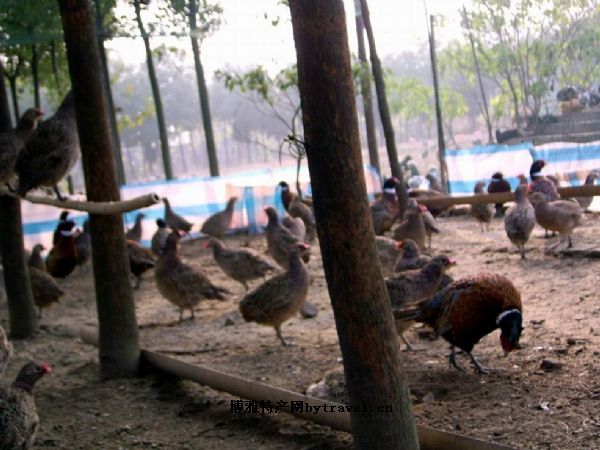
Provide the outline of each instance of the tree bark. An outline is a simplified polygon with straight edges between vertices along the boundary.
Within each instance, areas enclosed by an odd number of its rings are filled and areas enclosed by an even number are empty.
[[[75,102],[78,130],[88,201],[120,201],[120,194],[116,179],[114,159],[112,154],[107,104],[103,87],[98,46],[92,14],[90,0],[59,0],[68,60]],[[99,351],[101,375],[107,378],[137,375],[140,352],[134,302],[129,276],[129,266],[121,214],[102,216],[90,214],[90,222],[94,277],[99,326],[100,347]]]
[[[169,147],[168,137],[162,101],[151,50],[149,37],[146,31],[141,17],[140,0],[134,0],[134,4],[136,19],[145,48],[147,65],[148,71],[155,107],[161,145],[161,150],[165,175],[166,180],[170,180],[174,178]]]
[[[359,0],[355,0],[355,7],[356,15],[355,19],[358,44],[358,56],[362,66],[360,79],[361,87],[361,94],[363,101],[363,105],[370,165],[374,167],[381,177],[381,171],[377,143],[372,101],[372,93],[369,72],[370,68],[367,59],[364,38],[364,24]]]
[[[101,0],[94,0],[95,6],[95,14],[96,26],[98,33],[98,45],[103,76],[102,79],[108,106],[112,147],[117,171],[117,179],[120,186],[126,184],[126,179],[123,161],[122,148],[117,125],[116,114],[112,92],[110,81],[110,76],[108,68],[108,61],[104,43],[106,38],[106,31],[103,24],[103,13],[101,7]]]
[[[403,217],[405,211],[408,203],[408,196],[403,174],[399,164],[393,128],[386,95],[385,86],[382,67],[378,56],[369,14],[368,6],[366,0],[360,0],[363,20],[369,44],[369,50],[374,81],[376,89],[379,110],[385,138],[387,151],[392,175],[399,180],[396,190],[398,197],[400,213],[400,217]]]
[[[440,169],[441,187],[445,193],[447,189],[447,168],[445,160],[445,143],[441,105],[437,65],[435,46],[434,27],[434,16],[431,14],[430,19],[429,44],[432,74],[434,88],[435,104],[436,120],[438,144],[438,158]]]
[[[218,159],[215,145],[208,92],[205,79],[203,67],[201,62],[199,45],[197,35],[197,0],[189,0],[189,19],[191,43],[194,57],[196,75],[197,79],[199,98],[206,141],[209,164],[210,175],[214,177],[219,176],[219,170]]]
[[[390,405],[393,412],[363,414],[352,410],[351,419],[356,449],[418,449],[417,435],[412,415],[409,393],[402,367],[396,333],[392,319],[390,303],[377,255],[363,169],[343,0],[289,0],[298,64],[298,77],[303,118],[305,142],[313,193],[314,207],[324,268],[335,317],[344,364],[350,402],[377,412],[377,406]],[[349,227],[348,217],[353,221]],[[365,270],[355,271],[360,266]]]
[[[31,62],[31,68],[33,80],[34,94],[34,106],[37,108],[41,108],[40,90],[39,73],[39,59],[37,45],[32,43],[31,48],[32,53]]]
[[[20,116],[20,111],[18,102],[17,79],[17,75],[8,77],[10,88],[14,115],[15,119],[15,123],[18,123]]]
[[[23,233],[20,199],[5,195],[0,195],[0,252],[2,258],[4,273],[4,279],[7,297],[10,323],[10,334],[12,338],[23,339],[31,336],[38,329],[37,316],[34,304],[24,252]],[[6,89],[4,79],[2,62],[0,59],[0,132],[5,132],[11,129],[11,120]]]

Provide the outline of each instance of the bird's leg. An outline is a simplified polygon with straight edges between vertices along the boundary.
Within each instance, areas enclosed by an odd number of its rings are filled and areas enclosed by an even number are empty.
[[[453,345],[451,345],[451,352],[449,356],[449,364],[453,366],[460,371],[465,372],[465,371],[456,361],[456,357],[455,346]]]
[[[480,225],[481,233],[484,233],[484,229],[483,222],[480,222]]]
[[[59,201],[64,201],[67,199],[61,195],[58,185],[54,185],[53,188],[54,191]]]
[[[275,327],[276,334],[277,336],[280,340],[283,346],[289,346],[290,344],[290,342],[286,341],[283,337],[281,331],[281,326],[279,325]]]
[[[248,285],[246,281],[244,281],[242,282],[245,288],[246,293],[247,293],[249,289]]]
[[[571,235],[568,235],[568,244],[567,248],[571,248],[573,247]]]
[[[195,316],[193,306],[191,309],[190,307],[191,316],[191,320],[195,320]]]
[[[524,246],[522,243],[520,246],[519,244],[519,248],[521,255],[521,259],[526,259],[525,251]]]
[[[471,352],[466,352],[469,357],[476,368],[478,373],[481,374],[488,374],[490,373],[490,369],[485,367],[480,364],[472,354]]]
[[[183,320],[183,308],[180,308],[180,313],[179,320],[180,324]]]

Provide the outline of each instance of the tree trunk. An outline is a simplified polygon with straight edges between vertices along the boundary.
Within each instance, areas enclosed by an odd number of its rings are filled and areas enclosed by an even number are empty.
[[[97,39],[89,0],[59,0],[68,60],[75,102],[78,130],[88,201],[120,201],[120,195],[115,173],[115,166],[111,148],[108,113],[108,107],[103,87]],[[129,265],[123,229],[122,215],[90,215],[90,222],[94,277],[99,325],[99,352],[101,373],[106,378],[137,375],[140,352],[134,301],[129,278]]]
[[[151,50],[149,37],[146,31],[141,17],[140,0],[134,0],[134,4],[136,19],[145,47],[147,67],[154,101],[161,145],[161,149],[165,176],[168,181],[174,178],[169,148],[168,136],[166,126],[161,96]]]
[[[199,97],[208,155],[210,175],[214,177],[219,176],[219,167],[214,138],[208,93],[200,56],[200,50],[197,35],[198,32],[196,20],[197,10],[197,0],[189,0],[189,19],[191,43],[193,52],[197,79]]]
[[[356,15],[355,19],[358,42],[358,56],[361,63],[361,74],[360,78],[361,88],[361,95],[363,99],[363,106],[365,122],[370,165],[375,167],[381,177],[381,170],[379,160],[372,101],[372,93],[369,72],[369,65],[367,59],[364,38],[364,24],[359,0],[355,0],[355,7]]]
[[[434,28],[434,16],[430,15],[430,31],[429,38],[430,54],[432,74],[434,88],[435,104],[436,120],[438,144],[438,158],[440,169],[441,187],[445,193],[447,189],[447,168],[445,160],[445,140],[444,136],[442,115],[439,85],[435,47]]]
[[[399,164],[393,128],[386,95],[383,73],[380,61],[377,54],[373,31],[371,25],[368,7],[366,0],[360,0],[363,20],[366,31],[369,44],[369,50],[379,109],[381,121],[383,126],[386,145],[392,175],[400,181],[396,187],[399,203],[400,217],[403,217],[408,201],[408,196],[403,174]]]
[[[34,94],[34,106],[37,108],[41,108],[40,90],[39,73],[39,59],[37,45],[32,43],[31,48],[32,53],[31,62],[31,68],[33,80]]]
[[[314,207],[324,268],[335,317],[343,359],[350,403],[376,411],[378,406],[389,405],[393,412],[363,414],[352,410],[351,417],[355,446],[359,449],[418,449],[416,430],[412,415],[409,392],[403,373],[396,333],[392,319],[391,307],[377,255],[362,163],[356,108],[344,9],[342,0],[289,0],[298,64],[298,75],[306,148],[313,191]],[[348,226],[348,217],[352,217],[352,226]],[[356,272],[358,265],[364,269]]]
[[[20,113],[18,101],[17,81],[17,77],[16,75],[8,77],[10,88],[14,115],[15,119],[15,123],[19,123],[18,122],[20,118]]]
[[[106,32],[104,28],[103,21],[104,14],[101,8],[101,0],[94,0],[95,6],[95,12],[96,28],[98,32],[98,45],[100,57],[100,62],[103,74],[102,80],[108,105],[108,109],[110,124],[111,139],[113,152],[117,171],[117,179],[120,186],[126,184],[126,179],[123,161],[122,149],[117,124],[115,108],[110,81],[110,74],[108,68],[108,61],[104,43],[106,38]]]
[[[38,329],[37,316],[34,304],[24,252],[23,232],[20,199],[5,195],[0,195],[0,253],[2,257],[4,272],[4,277],[10,321],[10,334],[13,339],[21,339],[29,337]],[[2,61],[0,59],[0,133],[8,131],[12,128],[7,95],[4,80]]]

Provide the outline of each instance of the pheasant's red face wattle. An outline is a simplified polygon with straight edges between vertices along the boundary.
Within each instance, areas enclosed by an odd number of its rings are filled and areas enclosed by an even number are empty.
[[[52,368],[46,363],[42,363],[40,366],[45,374],[49,374],[52,373]]]

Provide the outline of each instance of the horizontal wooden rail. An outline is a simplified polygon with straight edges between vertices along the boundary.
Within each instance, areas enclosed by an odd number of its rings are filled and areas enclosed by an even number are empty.
[[[418,203],[428,206],[445,207],[455,205],[470,204],[503,203],[515,200],[513,192],[502,192],[504,193],[485,194],[461,196],[445,196],[425,198],[418,198]],[[600,185],[583,185],[574,187],[563,187],[557,189],[562,198],[581,197],[600,195]]]
[[[212,388],[219,391],[226,392],[242,399],[270,402],[275,405],[280,401],[287,402],[288,406],[292,402],[302,402],[304,407],[302,412],[293,412],[284,408],[283,411],[313,422],[346,432],[351,432],[350,412],[340,412],[339,408],[344,409],[344,405],[308,396],[265,384],[256,382],[209,368],[188,363],[163,354],[148,350],[142,350],[142,358],[152,366],[165,372]],[[417,425],[420,446],[421,450],[514,450],[513,448],[465,436],[459,435]],[[86,330],[80,330],[80,337],[85,343],[98,346],[97,333]],[[335,412],[323,412],[323,406],[326,402],[328,407],[333,407]],[[306,405],[312,407],[314,412],[306,412]]]
[[[27,194],[23,199],[31,203],[47,205],[63,209],[68,209],[86,212],[97,215],[110,215],[123,213],[132,211],[157,204],[161,201],[160,197],[154,193],[150,193],[136,198],[114,202],[93,202],[81,200],[72,200],[68,199],[63,201],[46,196],[42,196]],[[5,188],[0,188],[0,195],[5,195],[20,198],[17,194],[9,191]]]

